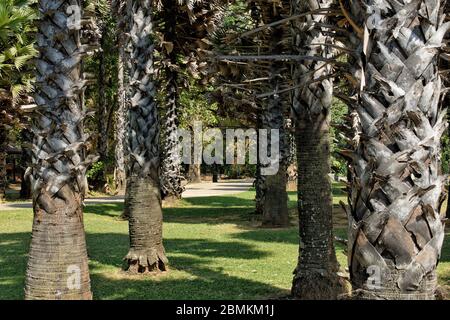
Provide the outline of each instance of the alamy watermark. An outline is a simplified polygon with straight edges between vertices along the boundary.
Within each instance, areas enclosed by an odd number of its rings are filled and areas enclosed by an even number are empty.
[[[218,128],[209,128],[204,130],[202,122],[196,121],[193,125],[193,130],[178,129],[177,133],[178,139],[178,153],[181,157],[181,162],[185,164],[200,164],[204,163],[208,165],[217,164],[257,164],[258,160],[261,165],[261,175],[274,175],[279,171],[280,153],[280,138],[278,129],[241,129],[228,129],[222,130]]]
[[[79,290],[81,287],[81,268],[77,265],[69,265],[67,268],[67,274],[69,274],[68,278],[67,279],[67,288],[70,290]]]
[[[72,30],[80,30],[81,28],[81,8],[77,5],[69,5],[66,10],[66,12],[69,16],[67,18],[67,27]]]

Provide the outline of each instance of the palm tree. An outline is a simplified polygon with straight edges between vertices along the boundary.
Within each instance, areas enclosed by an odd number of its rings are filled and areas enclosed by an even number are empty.
[[[161,13],[164,22],[163,31],[165,45],[163,51],[166,58],[164,62],[165,66],[164,70],[166,94],[165,99],[165,114],[163,118],[164,125],[163,129],[162,157],[160,183],[161,183],[161,192],[164,199],[169,200],[180,199],[184,189],[181,184],[182,179],[181,172],[181,159],[178,148],[178,137],[177,133],[178,127],[179,95],[178,70],[180,67],[177,61],[177,56],[183,53],[183,44],[177,36],[177,19],[180,14],[179,5],[175,0],[165,0],[163,3],[163,9]]]
[[[353,65],[351,78],[356,85],[355,95],[349,99],[352,113],[354,132],[351,150],[344,152],[350,160],[349,209],[349,269],[354,290],[363,298],[374,299],[433,299],[437,285],[436,270],[444,237],[443,215],[440,211],[443,200],[446,177],[441,174],[440,163],[440,140],[446,128],[445,110],[440,109],[441,79],[437,67],[439,52],[443,38],[450,25],[444,22],[439,0],[426,1],[420,0],[401,4],[381,1],[382,7],[374,7],[371,1],[352,2],[352,6],[348,7],[341,3],[342,10],[353,30],[348,42],[356,52],[351,56]]]
[[[76,12],[82,12],[81,1],[70,1],[39,1],[39,11],[43,14],[38,26],[37,41],[39,56],[36,60],[36,92],[35,99],[37,112],[34,114],[33,125],[32,167],[28,168],[32,186],[34,216],[31,243],[26,274],[25,291],[25,299],[92,299],[83,221],[83,200],[87,185],[85,174],[87,167],[94,157],[85,157],[87,138],[83,127],[86,111],[82,105],[84,81],[80,66],[80,61],[89,49],[88,45],[81,44],[80,33]]]
[[[131,101],[129,112],[129,125],[128,134],[130,153],[127,172],[127,182],[129,190],[129,200],[128,198],[130,249],[125,258],[127,262],[127,270],[136,273],[140,273],[159,270],[164,271],[168,262],[166,257],[162,239],[162,213],[159,180],[159,122],[155,98],[156,90],[154,82],[152,78],[154,41],[152,37],[153,26],[152,15],[153,10],[151,1],[138,0],[127,3],[127,9],[129,13],[131,52],[128,60],[130,73]]]
[[[275,61],[270,63],[268,86],[270,90],[274,91],[273,95],[263,102],[262,128],[267,129],[276,129],[279,133],[279,141],[280,151],[279,168],[277,173],[273,175],[264,176],[264,194],[262,208],[262,226],[269,226],[286,227],[289,223],[289,219],[287,203],[288,199],[286,190],[287,184],[287,178],[286,174],[287,166],[287,160],[289,151],[284,119],[288,108],[289,98],[287,95],[282,96],[277,92],[282,84],[286,79],[286,74],[287,68],[283,62]],[[262,21],[265,25],[281,19],[283,14],[288,14],[290,7],[288,1],[281,1],[277,3],[270,1],[260,2]],[[267,37],[264,42],[268,46],[270,54],[276,55],[283,53],[283,44],[285,29],[283,26],[278,26],[270,30]]]
[[[124,193],[126,184],[125,161],[126,139],[126,116],[127,112],[126,97],[126,88],[125,84],[126,82],[125,67],[126,63],[125,50],[124,46],[125,42],[122,35],[119,35],[120,39],[119,40],[118,69],[118,107],[116,112],[115,131],[115,138],[116,142],[115,151],[115,165],[116,163],[114,174],[115,188],[117,192]]]
[[[177,132],[180,109],[179,97],[181,88],[189,83],[189,76],[205,84],[210,80],[206,68],[206,52],[212,48],[207,40],[215,31],[224,10],[223,6],[226,0],[215,0],[211,1],[197,0],[164,0],[159,15],[163,22],[161,38],[163,39],[161,52],[164,78],[166,96],[164,97],[165,113],[163,117],[161,179],[161,191],[164,199],[180,199],[184,189],[181,184],[182,180],[181,169],[181,158],[179,153]],[[195,164],[191,166],[193,176],[200,181],[200,166]]]
[[[29,2],[24,0],[8,0],[0,2],[0,104],[1,108],[0,115],[0,202],[4,198],[6,187],[6,149],[8,132],[11,127],[19,125],[23,121],[20,110],[20,105],[33,88],[32,84],[33,80],[31,69],[27,63],[30,59],[34,57],[37,53],[33,46],[32,40],[29,36],[32,31],[32,23],[36,16],[35,11],[29,6]]]
[[[258,162],[257,169],[257,175],[255,181],[256,194],[255,201],[257,213],[262,215],[262,225],[270,227],[286,227],[289,223],[286,186],[287,182],[286,172],[289,149],[285,121],[290,101],[289,96],[281,93],[281,88],[289,76],[289,70],[283,61],[269,61],[235,64],[229,62],[224,55],[226,63],[218,66],[223,76],[223,82],[239,82],[239,87],[246,89],[238,94],[243,95],[246,100],[250,101],[250,105],[256,106],[256,115],[253,123],[260,129],[266,129],[270,133],[271,129],[278,130],[280,151],[279,169],[275,175],[261,176],[261,166],[266,165]],[[217,46],[223,52],[238,52],[244,55],[255,55],[264,53],[268,55],[282,55],[289,49],[286,45],[285,37],[287,33],[286,27],[278,26],[265,30],[255,36],[251,30],[252,37],[242,36],[242,38],[233,36],[233,32],[247,34],[249,27],[256,31],[255,25],[268,25],[279,20],[284,16],[289,14],[290,6],[288,1],[248,1],[243,4],[238,3],[237,9],[241,10],[242,5],[246,4],[248,12],[244,19],[237,25],[222,31],[223,41],[229,46],[225,47]],[[258,94],[264,94],[266,98],[258,98]],[[236,99],[240,106],[243,103]],[[238,92],[232,92],[236,97]],[[270,148],[270,138],[268,142]],[[242,109],[239,105],[238,110]]]
[[[338,295],[343,292],[341,282],[337,274],[339,267],[335,254],[332,218],[332,192],[329,176],[330,170],[330,140],[329,136],[331,107],[333,88],[333,81],[330,77],[332,72],[330,64],[308,60],[301,63],[295,64],[293,73],[295,84],[292,112],[295,129],[298,175],[297,182],[300,244],[298,264],[296,269],[292,287],[293,296],[303,299],[336,299]],[[311,15],[308,19],[298,20],[292,23],[292,36],[294,40],[294,49],[299,55],[317,56],[330,59],[332,53],[328,45],[332,43],[332,39],[324,33],[319,24],[326,24],[326,17],[322,15]],[[292,0],[293,15],[330,7],[332,0],[308,1]],[[317,44],[326,44],[322,46]]]
[[[126,161],[128,160],[128,139],[127,135],[128,119],[127,115],[130,103],[129,72],[127,68],[128,64],[128,54],[127,50],[129,43],[128,34],[128,29],[129,25],[127,19],[128,15],[127,8],[127,0],[114,0],[111,5],[112,10],[117,22],[117,29],[119,34],[117,38],[118,46],[117,79],[118,83],[117,90],[117,103],[118,105],[115,116],[115,164],[114,177],[116,193],[125,193],[125,199],[124,210],[119,218],[127,220],[129,216],[129,210],[128,202],[130,195],[127,185]]]

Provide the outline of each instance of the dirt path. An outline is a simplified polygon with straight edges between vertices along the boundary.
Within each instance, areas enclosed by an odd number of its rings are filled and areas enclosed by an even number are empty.
[[[223,181],[218,183],[206,182],[186,185],[186,190],[183,194],[184,199],[185,198],[204,197],[213,196],[229,195],[247,191],[252,185],[252,180],[232,180],[228,181]],[[124,201],[124,196],[115,196],[113,197],[103,197],[87,198],[85,201],[86,204],[119,203]],[[25,202],[13,202],[0,204],[0,211],[5,210],[31,208],[32,206],[31,201]]]

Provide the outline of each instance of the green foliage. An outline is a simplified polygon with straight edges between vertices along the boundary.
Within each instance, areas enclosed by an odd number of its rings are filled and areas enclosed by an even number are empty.
[[[38,54],[34,48],[33,40],[30,36],[34,30],[33,23],[37,16],[35,9],[31,6],[37,1],[33,0],[2,0],[0,3],[0,88],[6,91],[12,98],[13,102],[21,95],[32,91],[32,87],[33,80],[32,69],[27,62]]]
[[[253,25],[253,21],[251,17],[248,9],[248,5],[246,1],[238,0],[228,6],[224,18],[222,27],[225,29],[232,29],[238,32],[241,32],[252,29]]]
[[[332,172],[341,176],[346,176],[347,170],[347,163],[342,157],[338,155],[338,152],[344,148],[346,143],[341,133],[338,128],[338,126],[343,125],[345,121],[345,117],[348,112],[348,107],[340,100],[334,97],[332,106],[331,111],[332,124],[330,132],[331,146],[331,160]]]
[[[93,137],[98,138],[99,121],[103,121],[108,129],[108,144],[113,146],[115,137],[113,127],[114,129],[114,111],[117,106],[118,84],[118,55],[117,38],[119,34],[117,28],[117,22],[111,11],[111,8],[108,0],[90,0],[85,2],[85,9],[95,13],[96,19],[102,34],[101,45],[102,50],[93,55],[86,58],[84,64],[84,70],[90,77],[93,81],[87,87],[85,93],[85,102],[87,109],[93,111],[96,116],[89,118],[85,123],[85,130],[90,133]],[[98,79],[100,78],[100,63],[103,61],[104,74],[102,75],[104,95],[104,99],[107,117],[98,114],[100,97],[98,96],[101,92]],[[105,173],[112,172],[114,166],[113,162],[114,154],[114,150],[111,148],[107,149],[109,159],[103,165],[103,169]],[[94,184],[98,181],[104,183],[104,178],[99,174],[90,181]],[[103,187],[103,184],[97,187]]]
[[[223,172],[228,178],[233,179],[237,179],[245,177],[255,177],[256,175],[256,165],[252,164],[241,164],[243,165],[238,164],[234,164],[232,165],[224,165],[223,168]]]
[[[97,181],[104,178],[102,176],[104,171],[105,165],[102,161],[97,161],[99,162],[94,163],[91,167],[86,173],[86,177],[90,180]]]
[[[181,128],[191,128],[194,121],[201,121],[204,127],[216,125],[218,122],[217,111],[218,107],[217,103],[211,103],[207,98],[207,94],[214,89],[211,87],[205,87],[199,84],[196,80],[191,78],[191,82],[187,88],[181,91],[180,96],[180,107],[179,122]]]

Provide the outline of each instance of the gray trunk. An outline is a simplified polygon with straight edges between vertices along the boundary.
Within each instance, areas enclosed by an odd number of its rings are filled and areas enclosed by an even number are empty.
[[[339,268],[335,254],[332,217],[332,192],[331,183],[328,175],[331,171],[330,164],[330,144],[329,140],[330,120],[330,112],[333,89],[333,84],[331,79],[313,82],[311,80],[325,77],[331,73],[331,68],[323,63],[311,61],[296,65],[294,69],[294,80],[296,85],[301,87],[294,91],[292,115],[295,126],[298,178],[297,182],[300,244],[298,264],[296,269],[292,287],[292,293],[294,297],[302,299],[335,299],[343,292],[342,285],[337,274]],[[319,43],[331,43],[331,39],[323,34],[321,28],[313,25],[305,25],[303,20],[293,24],[293,31],[294,47],[298,53],[328,58],[332,55],[327,47],[312,45]],[[331,0],[292,0],[294,14],[330,7]],[[309,23],[325,23],[325,15],[310,16]]]
[[[261,164],[258,157],[256,168],[256,175],[254,183],[255,191],[255,214],[263,216],[263,208],[264,206],[266,189],[265,184],[265,177],[261,173]],[[257,121],[257,128],[258,142],[259,140],[259,129],[261,129],[263,125],[263,119],[262,112],[258,112],[256,116],[257,118],[256,123]],[[258,155],[260,147],[258,143],[257,147],[258,149]]]
[[[125,192],[126,184],[125,160],[126,140],[127,142],[126,133],[126,121],[127,113],[126,96],[127,98],[125,83],[125,76],[124,67],[126,63],[124,44],[125,45],[124,37],[120,37],[119,44],[118,67],[118,107],[116,112],[115,131],[115,138],[116,142],[115,153],[115,161],[116,163],[114,177],[116,192],[122,194]]]
[[[184,190],[181,184],[181,158],[178,146],[178,114],[180,106],[178,102],[179,97],[178,86],[178,71],[174,69],[178,64],[177,59],[177,53],[183,53],[179,47],[176,31],[177,19],[177,3],[173,0],[166,0],[164,3],[164,40],[172,43],[174,47],[167,55],[167,61],[169,65],[165,66],[166,88],[165,114],[163,118],[163,127],[162,134],[163,138],[162,147],[162,161],[160,181],[161,185],[161,194],[165,200],[174,199],[180,199]]]
[[[99,53],[99,66],[97,82],[98,84],[98,94],[97,117],[97,124],[98,128],[97,137],[97,145],[96,149],[100,157],[100,161],[106,162],[107,160],[108,141],[107,130],[108,108],[106,102],[106,86],[105,79],[106,75],[105,70],[105,44],[107,28],[103,26],[100,42],[102,49]]]
[[[201,166],[198,164],[190,164],[189,167],[189,181],[192,183],[201,183]]]
[[[279,169],[276,175],[268,176],[264,177],[264,185],[263,190],[265,190],[262,206],[262,225],[269,227],[286,227],[289,223],[289,219],[287,202],[288,200],[286,188],[287,181],[286,176],[286,164],[288,152],[288,143],[285,128],[284,120],[287,109],[287,100],[286,96],[282,97],[276,93],[263,102],[263,114],[262,127],[269,130],[274,129],[279,131],[280,160],[279,161]],[[280,62],[272,62],[270,68],[269,90],[277,92],[279,88],[284,80],[283,75],[285,67],[284,63]],[[271,54],[278,54],[282,52],[283,28],[278,27],[273,29],[270,35],[269,46]],[[264,4],[262,16],[265,23],[270,23],[281,19],[281,12],[272,4]],[[269,151],[271,143],[269,138],[268,149]]]
[[[371,31],[362,29],[350,41],[356,50],[353,76],[357,81],[357,93],[351,103],[354,132],[352,139],[352,150],[345,152],[350,160],[351,185],[349,197],[349,267],[353,288],[362,299],[434,299],[437,283],[436,270],[444,237],[444,222],[440,210],[445,194],[446,177],[441,174],[440,140],[447,127],[446,112],[438,106],[441,93],[441,79],[437,68],[439,49],[442,45],[442,39],[449,27],[441,13],[439,0],[420,0],[398,5],[383,0],[378,3],[387,9],[380,11],[377,28],[373,28],[373,20],[366,12],[372,1],[362,1],[349,9],[358,26],[368,25]]]
[[[25,286],[25,299],[91,299],[90,283],[83,220],[83,209],[82,203],[86,189],[85,171],[91,159],[85,157],[86,149],[86,137],[83,126],[85,111],[82,104],[83,81],[79,61],[85,53],[85,47],[80,45],[80,31],[74,26],[54,22],[69,19],[70,5],[76,5],[81,9],[81,1],[39,1],[39,9],[42,14],[42,19],[38,24],[37,45],[41,55],[36,61],[37,68],[35,100],[39,110],[34,114],[33,129],[33,163],[29,170],[32,186],[34,216],[30,250],[28,258]]]
[[[130,195],[126,204],[129,211],[130,250],[126,257],[128,271],[142,273],[150,271],[166,270],[167,259],[165,255],[162,240],[162,213],[159,180],[159,122],[155,98],[156,90],[152,77],[153,69],[153,55],[154,45],[152,41],[152,6],[149,1],[139,0],[128,4],[130,23],[130,30],[131,52],[129,60],[131,95],[131,105],[129,111],[129,123],[128,134],[130,153],[127,188]]]

